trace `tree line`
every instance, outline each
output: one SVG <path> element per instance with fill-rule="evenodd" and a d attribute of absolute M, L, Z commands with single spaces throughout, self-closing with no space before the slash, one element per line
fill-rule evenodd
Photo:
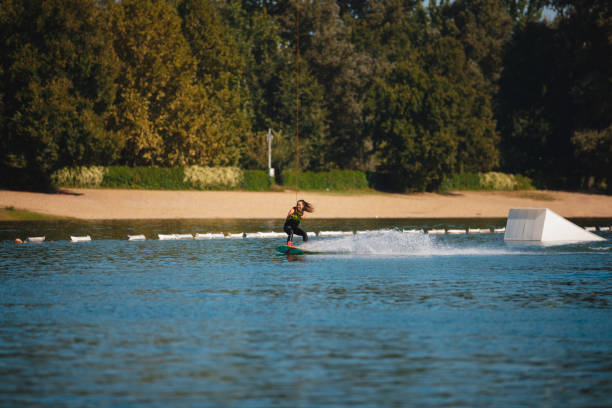
<path fill-rule="evenodd" d="M 541 187 L 610 191 L 612 183 L 612 7 L 607 0 L 420 0 L 121 0 L 0 0 L 0 155 L 3 184 L 45 185 L 54 171 L 65 167 L 101 165 L 180 167 L 195 165 L 264 169 L 267 165 L 265 133 L 274 130 L 273 166 L 280 170 L 293 170 L 298 157 L 301 170 L 357 169 L 371 172 L 385 188 L 404 191 L 436 190 L 452 174 L 497 170 L 529 176 Z"/>

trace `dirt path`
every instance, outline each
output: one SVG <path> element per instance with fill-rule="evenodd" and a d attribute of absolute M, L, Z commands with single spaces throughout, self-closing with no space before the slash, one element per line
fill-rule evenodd
<path fill-rule="evenodd" d="M 296 192 L 173 191 L 83 189 L 70 189 L 71 194 L 46 194 L 0 190 L 0 208 L 9 206 L 43 214 L 88 219 L 153 219 L 188 218 L 282 218 L 294 203 Z M 612 217 L 612 196 L 543 191 L 527 192 L 461 192 L 445 195 L 432 193 L 412 194 L 342 194 L 311 192 L 300 193 L 299 197 L 313 203 L 317 209 L 311 218 L 434 218 L 461 217 L 506 217 L 510 208 L 540 208 L 547 207 L 565 217 Z"/>

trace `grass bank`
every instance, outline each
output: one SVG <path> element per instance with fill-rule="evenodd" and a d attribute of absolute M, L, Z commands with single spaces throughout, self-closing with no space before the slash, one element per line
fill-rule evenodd
<path fill-rule="evenodd" d="M 12 206 L 8 206 L 0 209 L 0 221 L 30 221 L 53 220 L 58 220 L 69 219 L 66 217 L 62 217 L 42 214 L 25 210 L 20 209 L 16 209 Z"/>

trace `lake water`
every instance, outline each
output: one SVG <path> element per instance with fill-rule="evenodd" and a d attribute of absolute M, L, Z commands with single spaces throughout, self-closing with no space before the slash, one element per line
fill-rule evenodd
<path fill-rule="evenodd" d="M 612 405 L 612 233 L 598 232 L 608 240 L 604 242 L 547 246 L 504 243 L 502 234 L 427 235 L 402 232 L 404 228 L 437 227 L 504 227 L 505 220 L 309 220 L 305 226 L 311 230 L 370 230 L 365 234 L 311 239 L 307 247 L 330 254 L 288 258 L 273 251 L 284 239 L 237 239 L 128 242 L 125 235 L 144 233 L 149 238 L 168 233 L 281 231 L 279 220 L 259 221 L 148 221 L 0 223 L 0 406 L 273 407 L 517 407 L 526 406 L 575 407 Z M 12 239 L 46 234 L 48 243 L 15 245 Z M 93 242 L 69 243 L 69 235 L 92 235 Z"/>

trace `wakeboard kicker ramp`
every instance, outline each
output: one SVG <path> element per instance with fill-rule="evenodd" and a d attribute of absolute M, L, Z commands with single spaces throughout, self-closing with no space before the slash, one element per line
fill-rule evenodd
<path fill-rule="evenodd" d="M 505 241 L 528 241 L 553 242 L 605 241 L 605 239 L 582 228 L 559 215 L 547 208 L 527 208 L 523 209 L 510 209 L 508 216 L 504 238 Z"/>

